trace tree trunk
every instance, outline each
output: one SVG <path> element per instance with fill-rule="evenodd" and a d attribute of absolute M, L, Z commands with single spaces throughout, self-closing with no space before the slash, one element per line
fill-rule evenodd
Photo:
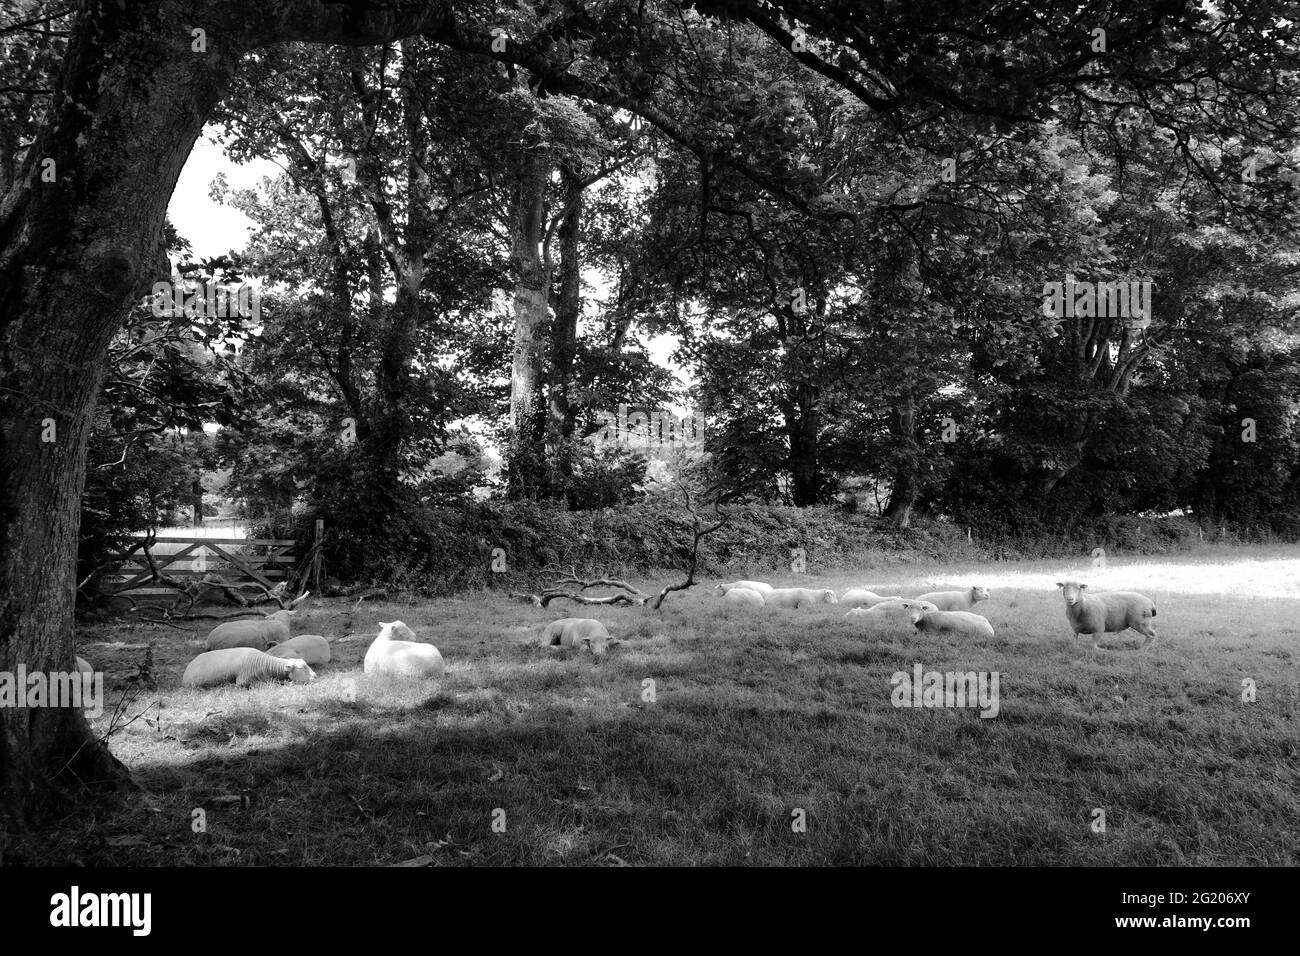
<path fill-rule="evenodd" d="M 533 146 L 522 155 L 514 205 L 512 263 L 515 273 L 514 315 L 515 327 L 510 396 L 511 431 L 507 453 L 508 495 L 513 498 L 537 498 L 543 493 L 545 481 L 544 443 L 546 422 L 543 357 L 546 351 L 546 325 L 548 317 L 549 278 L 541 250 L 545 217 L 545 197 L 550 165 L 542 148 Z"/>
<path fill-rule="evenodd" d="M 70 39 L 50 117 L 30 149 L 15 184 L 0 204 L 0 488 L 0 671 L 67 671 L 72 669 L 75 561 L 89 432 L 113 334 L 122 325 L 133 297 L 143 295 L 153 277 L 149 271 L 162 255 L 162 231 L 168 199 L 205 118 L 222 95 L 241 53 L 226 41 L 196 56 L 184 16 L 146 4 L 87 4 Z M 0 827 L 19 827 L 66 796 L 125 783 L 125 770 L 91 737 L 81 712 L 71 708 L 0 708 Z M 47 160 L 53 160 L 54 181 L 42 181 Z"/>
<path fill-rule="evenodd" d="M 912 511 L 919 494 L 919 481 L 916 473 L 917 447 L 915 428 L 915 401 L 913 393 L 908 391 L 896 409 L 894 419 L 891 423 L 891 429 L 897 442 L 902 446 L 904 457 L 895 469 L 889 503 L 882 516 L 902 529 L 910 526 Z"/>
<path fill-rule="evenodd" d="M 569 395 L 576 352 L 577 330 L 581 310 L 580 235 L 584 184 L 579 170 L 567 163 L 561 167 L 561 181 L 564 192 L 566 213 L 558 228 L 559 252 L 554 324 L 551 339 L 551 371 L 548 434 L 549 453 L 552 463 L 551 496 L 562 497 L 570 483 L 573 471 L 572 441 L 576 412 L 571 406 Z"/>

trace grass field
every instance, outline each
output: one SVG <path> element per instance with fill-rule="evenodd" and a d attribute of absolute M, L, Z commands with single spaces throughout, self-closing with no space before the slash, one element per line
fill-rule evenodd
<path fill-rule="evenodd" d="M 1156 601 L 1160 642 L 1141 652 L 1136 632 L 1109 636 L 1102 651 L 1070 635 L 1055 582 L 1072 571 L 1062 561 L 917 568 L 874 573 L 786 575 L 778 582 L 912 594 L 942 586 L 987 585 L 993 598 L 978 607 L 998 630 L 992 641 L 919 639 L 904 619 L 868 626 L 830 605 L 799 611 L 727 612 L 708 586 L 670 596 L 663 610 L 534 608 L 490 593 L 433 601 L 309 604 L 293 630 L 338 638 L 317 683 L 200 692 L 179 689 L 180 672 L 198 650 L 190 635 L 156 626 L 95 626 L 79 636 L 79 653 L 107 672 L 110 701 L 152 643 L 157 685 L 129 708 L 141 717 L 112 733 L 112 749 L 134 772 L 145 792 L 101 818 L 68 820 L 23 850 L 33 860 L 103 864 L 388 864 L 424 856 L 437 864 L 1295 864 L 1300 856 L 1300 618 L 1300 549 L 1244 548 L 1111 563 L 1103 572 L 1080 560 L 1073 573 L 1096 586 L 1142 590 Z M 894 708 L 889 677 L 920 662 L 926 670 L 999 672 L 1000 713 L 988 720 L 971 710 Z M 401 619 L 444 652 L 449 674 L 440 685 L 380 683 L 362 675 L 360 662 L 379 621 Z M 602 660 L 528 645 L 547 621 L 564 616 L 597 616 L 625 643 Z M 1243 702 L 1243 678 L 1255 681 L 1257 700 Z M 206 807 L 206 832 L 195 833 L 195 809 Z M 1095 809 L 1105 812 L 1105 832 L 1094 832 Z"/>

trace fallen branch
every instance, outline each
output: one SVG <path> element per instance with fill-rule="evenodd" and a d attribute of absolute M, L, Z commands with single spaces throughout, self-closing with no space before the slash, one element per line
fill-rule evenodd
<path fill-rule="evenodd" d="M 604 577 L 586 579 L 578 577 L 575 571 L 571 569 L 555 582 L 538 593 L 512 592 L 511 596 L 528 601 L 536 606 L 545 608 L 553 601 L 563 599 L 586 605 L 633 606 L 646 604 L 651 597 L 624 580 Z M 621 589 L 622 593 L 590 597 L 582 592 L 594 587 L 612 587 Z"/>

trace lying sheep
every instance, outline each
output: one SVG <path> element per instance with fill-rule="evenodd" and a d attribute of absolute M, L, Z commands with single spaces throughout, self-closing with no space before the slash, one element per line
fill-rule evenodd
<path fill-rule="evenodd" d="M 775 589 L 772 586 L 763 582 L 746 580 L 742 580 L 728 584 L 719 584 L 715 586 L 715 592 L 721 594 L 725 594 L 734 589 L 747 589 L 756 592 L 765 597 Z"/>
<path fill-rule="evenodd" d="M 727 606 L 746 608 L 763 608 L 766 602 L 764 596 L 758 592 L 747 588 L 733 588 L 725 593 L 724 602 Z"/>
<path fill-rule="evenodd" d="M 994 637 L 994 629 L 988 620 L 980 615 L 966 611 L 928 610 L 934 605 L 930 602 L 918 602 L 905 602 L 910 618 L 918 634 L 944 634 L 962 637 L 975 637 L 990 638 Z"/>
<path fill-rule="evenodd" d="M 1153 601 L 1140 593 L 1127 591 L 1114 591 L 1084 594 L 1087 585 L 1073 581 L 1057 582 L 1065 601 L 1067 618 L 1075 634 L 1098 635 L 1132 628 L 1145 636 L 1143 649 L 1156 638 L 1156 631 L 1149 621 L 1157 614 Z M 1100 649 L 1099 641 L 1094 641 L 1094 647 Z"/>
<path fill-rule="evenodd" d="M 415 639 L 415 633 L 401 621 L 386 623 L 380 622 L 380 633 L 367 649 L 363 664 L 363 673 L 390 676 L 412 677 L 426 679 L 439 679 L 444 676 L 445 666 L 441 654 L 434 645 L 413 640 L 394 639 L 394 633 Z"/>
<path fill-rule="evenodd" d="M 968 611 L 977 603 L 990 598 L 987 588 L 976 586 L 965 590 L 940 592 L 932 592 L 921 595 L 913 600 L 920 601 L 927 601 L 935 605 L 940 611 Z"/>
<path fill-rule="evenodd" d="M 826 603 L 835 604 L 839 601 L 832 589 L 783 588 L 773 590 L 765 596 L 765 605 L 787 608 L 797 608 L 818 603 Z"/>
<path fill-rule="evenodd" d="M 851 608 L 862 607 L 870 607 L 888 600 L 901 600 L 900 596 L 881 596 L 870 590 L 861 588 L 847 590 L 839 599 L 839 603 Z"/>
<path fill-rule="evenodd" d="M 238 647 L 222 649 L 201 653 L 187 665 L 182 678 L 182 687 L 207 687 L 234 682 L 238 686 L 245 686 L 261 680 L 289 680 L 299 683 L 315 681 L 316 675 L 304 660 L 277 658 L 255 648 Z"/>
<path fill-rule="evenodd" d="M 228 621 L 218 625 L 211 630 L 207 638 L 205 647 L 207 651 L 244 647 L 265 651 L 270 645 L 287 641 L 290 635 L 290 621 L 299 612 L 285 608 L 259 620 Z"/>
<path fill-rule="evenodd" d="M 282 658 L 300 658 L 313 667 L 329 663 L 331 659 L 331 653 L 329 641 L 321 635 L 303 634 L 294 637 L 271 648 L 268 652 L 271 656 Z"/>
<path fill-rule="evenodd" d="M 850 617 L 872 616 L 883 617 L 893 612 L 904 611 L 915 606 L 919 606 L 926 611 L 935 611 L 939 610 L 937 606 L 927 601 L 914 600 L 910 601 L 900 598 L 889 598 L 869 608 L 858 607 L 848 612 L 845 616 Z"/>
<path fill-rule="evenodd" d="M 597 619 L 565 618 L 550 623 L 543 632 L 542 643 L 551 647 L 572 648 L 576 647 L 590 652 L 597 656 L 603 655 L 608 649 L 623 642 L 611 638 L 605 626 Z"/>

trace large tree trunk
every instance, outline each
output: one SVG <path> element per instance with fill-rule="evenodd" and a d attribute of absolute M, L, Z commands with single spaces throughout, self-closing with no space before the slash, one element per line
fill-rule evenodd
<path fill-rule="evenodd" d="M 511 430 L 507 454 L 508 495 L 513 498 L 537 498 L 544 492 L 545 462 L 544 445 L 546 418 L 543 359 L 546 353 L 546 326 L 548 318 L 549 276 L 541 249 L 545 220 L 545 194 L 551 166 L 543 149 L 533 145 L 522 156 L 514 203 L 512 263 L 515 273 L 514 315 L 515 327 L 510 396 Z"/>
<path fill-rule="evenodd" d="M 89 431 L 112 337 L 125 319 L 132 297 L 144 294 L 162 254 L 162 229 L 167 203 L 189 151 L 230 78 L 240 54 L 226 37 L 201 56 L 192 52 L 188 18 L 144 4 L 86 5 L 69 44 L 49 120 L 28 152 L 17 182 L 0 203 L 0 484 L 0 671 L 72 669 L 75 560 Z M 0 709 L 0 824 L 12 828 L 59 796 L 123 783 L 126 771 L 89 734 L 83 715 L 74 709 Z M 55 181 L 40 180 L 46 159 L 54 160 Z"/>

